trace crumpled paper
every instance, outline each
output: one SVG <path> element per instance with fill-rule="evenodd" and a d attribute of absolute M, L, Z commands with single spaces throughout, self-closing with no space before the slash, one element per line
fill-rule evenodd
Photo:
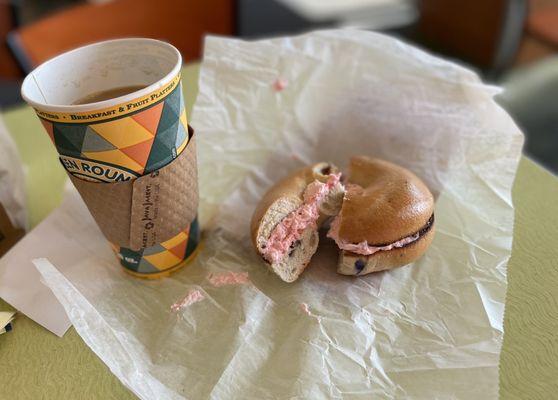
<path fill-rule="evenodd" d="M 192 264 L 170 278 L 158 281 L 145 281 L 129 278 L 109 258 L 89 256 L 63 275 L 45 259 L 35 263 L 84 340 L 133 392 L 143 399 L 381 398 L 448 399 L 497 398 L 498 389 L 498 362 L 503 332 L 502 324 L 506 286 L 506 264 L 511 252 L 513 217 L 511 189 L 524 138 L 509 116 L 492 100 L 498 89 L 483 85 L 474 73 L 386 36 L 364 31 L 341 30 L 316 32 L 296 37 L 251 42 L 213 37 L 207 38 L 192 126 L 198 131 L 201 213 L 206 228 L 203 249 Z M 344 167 L 353 153 L 381 157 L 409 167 L 426 181 L 436 196 L 436 237 L 427 254 L 413 265 L 386 272 L 357 277 L 340 276 L 335 271 L 337 253 L 332 243 L 322 237 L 323 245 L 302 277 L 291 285 L 282 282 L 264 267 L 249 243 L 248 222 L 259 197 L 277 178 L 306 163 L 327 160 Z"/>
<path fill-rule="evenodd" d="M 27 228 L 27 216 L 25 186 L 25 176 L 20 157 L 16 146 L 7 129 L 1 117 L 0 118 L 0 203 L 4 208 L 14 227 L 23 229 Z"/>

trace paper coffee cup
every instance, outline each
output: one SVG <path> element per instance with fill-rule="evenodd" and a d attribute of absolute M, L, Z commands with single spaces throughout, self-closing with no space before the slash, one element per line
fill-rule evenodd
<path fill-rule="evenodd" d="M 166 166 L 178 157 L 189 145 L 188 125 L 181 88 L 181 56 L 177 49 L 168 43 L 151 39 L 120 39 L 92 44 L 60 55 L 39 66 L 24 79 L 21 96 L 32 106 L 59 153 L 61 163 L 68 173 L 79 179 L 106 185 L 130 181 Z M 112 243 L 123 267 L 137 274 L 155 275 L 173 270 L 193 253 L 199 240 L 199 230 L 195 219 L 189 226 L 176 228 L 177 235 L 148 248 L 134 250 Z M 84 99 L 96 97 L 100 100 L 91 103 Z"/>

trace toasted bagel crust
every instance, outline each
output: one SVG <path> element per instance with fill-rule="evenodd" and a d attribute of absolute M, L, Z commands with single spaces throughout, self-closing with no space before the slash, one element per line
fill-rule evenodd
<path fill-rule="evenodd" d="M 361 156 L 351 158 L 347 189 L 340 214 L 340 222 L 339 237 L 351 243 L 358 243 L 366 241 L 369 245 L 386 245 L 402 239 L 418 231 L 426 224 L 433 213 L 434 207 L 434 200 L 430 191 L 416 175 L 404 168 L 383 160 L 375 159 Z"/>

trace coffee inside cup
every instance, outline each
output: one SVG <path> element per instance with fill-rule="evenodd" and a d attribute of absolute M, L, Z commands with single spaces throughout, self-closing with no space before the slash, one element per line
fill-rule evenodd
<path fill-rule="evenodd" d="M 133 85 L 129 86 L 115 88 L 96 92 L 86 95 L 73 102 L 73 105 L 77 105 L 93 103 L 110 99 L 126 95 L 142 89 L 146 86 L 140 85 Z"/>
<path fill-rule="evenodd" d="M 130 38 L 101 42 L 82 47 L 60 55 L 42 64 L 27 76 L 22 85 L 22 95 L 27 102 L 35 108 L 43 112 L 66 113 L 74 113 L 99 110 L 95 103 L 108 102 L 100 107 L 105 109 L 133 99 L 131 98 L 121 99 L 135 92 L 140 92 L 137 97 L 148 95 L 164 86 L 180 72 L 181 60 L 179 52 L 169 44 L 151 39 Z"/>

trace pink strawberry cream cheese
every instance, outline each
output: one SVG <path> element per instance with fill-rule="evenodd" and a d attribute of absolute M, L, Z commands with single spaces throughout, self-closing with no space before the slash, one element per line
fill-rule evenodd
<path fill-rule="evenodd" d="M 295 210 L 290 213 L 273 229 L 266 245 L 262 252 L 263 257 L 270 263 L 280 263 L 289 251 L 292 244 L 299 240 L 302 236 L 304 231 L 309 227 L 317 228 L 316 223 L 319 217 L 320 206 L 334 187 L 339 184 L 341 174 L 330 174 L 326 183 L 315 181 L 307 186 L 303 195 L 303 204 Z"/>
<path fill-rule="evenodd" d="M 386 251 L 403 247 L 415 241 L 419 238 L 420 234 L 419 232 L 387 245 L 381 246 L 376 246 L 370 245 L 365 241 L 357 243 L 351 243 L 339 237 L 340 221 L 339 216 L 336 216 L 332 222 L 327 236 L 335 241 L 337 245 L 340 249 L 363 255 L 371 255 L 379 251 Z"/>

